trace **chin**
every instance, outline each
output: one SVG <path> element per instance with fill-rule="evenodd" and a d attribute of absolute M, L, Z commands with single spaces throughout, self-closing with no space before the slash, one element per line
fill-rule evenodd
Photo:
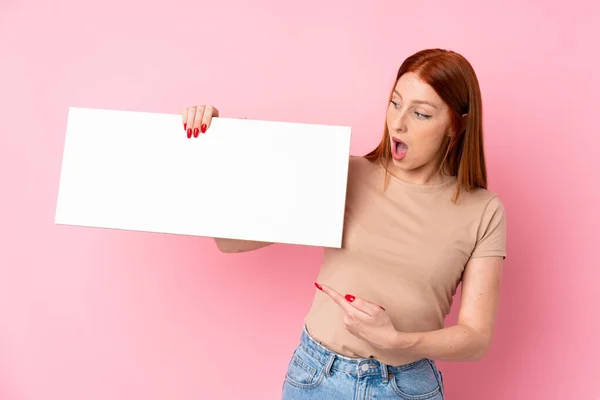
<path fill-rule="evenodd" d="M 390 153 L 391 159 L 394 165 L 399 166 L 408 164 L 407 163 L 407 155 L 404 156 L 401 160 L 397 160 L 394 156 L 395 156 L 395 152 L 392 150 Z"/>
<path fill-rule="evenodd" d="M 401 160 L 397 160 L 392 157 L 391 159 L 394 166 L 401 170 L 407 170 L 411 168 L 408 168 L 407 162 L 405 158 Z"/>

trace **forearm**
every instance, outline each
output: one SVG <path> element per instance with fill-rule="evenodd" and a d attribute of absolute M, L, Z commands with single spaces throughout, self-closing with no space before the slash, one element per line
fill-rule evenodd
<path fill-rule="evenodd" d="M 476 361 L 482 358 L 486 352 L 490 341 L 482 334 L 467 325 L 461 324 L 429 332 L 410 333 L 398 332 L 392 340 L 392 351 L 404 355 L 408 353 L 412 354 L 420 358 L 428 358 L 441 361 Z"/>
<path fill-rule="evenodd" d="M 234 239 L 214 238 L 215 241 L 220 251 L 226 253 L 237 253 L 250 251 L 263 248 L 273 243 L 267 242 L 251 241 Z"/>

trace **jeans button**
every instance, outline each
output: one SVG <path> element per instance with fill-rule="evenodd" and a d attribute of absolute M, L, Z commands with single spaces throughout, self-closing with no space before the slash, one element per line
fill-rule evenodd
<path fill-rule="evenodd" d="M 369 366 L 368 364 L 364 364 L 361 366 L 361 370 L 364 372 L 367 372 L 369 370 Z"/>

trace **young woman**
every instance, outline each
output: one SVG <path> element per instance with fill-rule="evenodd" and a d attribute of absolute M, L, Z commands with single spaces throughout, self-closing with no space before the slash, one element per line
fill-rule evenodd
<path fill-rule="evenodd" d="M 503 261 L 506 255 L 506 222 L 504 208 L 497 195 L 488 191 L 482 132 L 482 101 L 477 77 L 469 62 L 463 56 L 451 51 L 429 48 L 406 59 L 399 69 L 390 96 L 382 139 L 378 146 L 365 156 L 350 158 L 343 244 L 341 249 L 326 248 L 311 309 L 305 319 L 299 344 L 291 357 L 283 385 L 283 399 L 444 399 L 443 375 L 434 361 L 475 361 L 481 359 L 490 345 L 494 329 Z M 184 108 L 182 115 L 189 139 L 207 131 L 212 117 L 218 117 L 218 112 L 212 105 Z M 242 252 L 264 247 L 270 243 L 215 239 L 218 246 L 223 252 Z M 462 281 L 462 296 L 457 325 L 444 327 L 457 286 Z"/>

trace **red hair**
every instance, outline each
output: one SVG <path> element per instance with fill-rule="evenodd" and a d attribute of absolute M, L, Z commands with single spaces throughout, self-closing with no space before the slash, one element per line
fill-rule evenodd
<path fill-rule="evenodd" d="M 402 75 L 408 72 L 413 72 L 434 89 L 441 98 L 449 107 L 449 112 L 452 136 L 445 142 L 444 156 L 440 164 L 440 170 L 445 170 L 457 178 L 456 196 L 453 201 L 457 200 L 462 189 L 469 191 L 478 188 L 487 189 L 487 176 L 483 144 L 482 111 L 482 102 L 479 84 L 475 73 L 470 63 L 461 55 L 452 51 L 440 49 L 427 49 L 416 53 L 405 60 L 398 70 L 395 83 L 390 93 L 389 101 L 391 101 L 395 85 Z M 386 123 L 381 141 L 377 147 L 365 156 L 367 160 L 380 162 L 386 170 L 386 183 L 387 179 L 388 166 L 391 161 L 391 148 L 388 128 Z M 466 120 L 463 124 L 462 114 L 467 114 Z"/>

